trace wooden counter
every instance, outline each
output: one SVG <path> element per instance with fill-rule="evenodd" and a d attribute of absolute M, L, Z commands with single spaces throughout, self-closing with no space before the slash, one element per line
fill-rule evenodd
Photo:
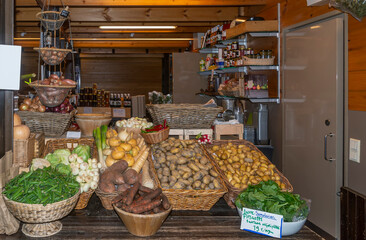
<path fill-rule="evenodd" d="M 209 211 L 172 211 L 170 215 L 156 234 L 144 239 L 183 239 L 187 240 L 192 239 L 254 239 L 269 239 L 273 240 L 274 238 L 267 237 L 239 230 L 240 220 L 236 210 L 228 207 L 222 197 L 219 202 Z M 125 227 L 114 211 L 105 210 L 101 205 L 99 198 L 94 194 L 90 200 L 89 204 L 86 209 L 80 210 L 75 210 L 68 216 L 62 220 L 63 225 L 63 229 L 57 234 L 48 238 L 41 238 L 45 240 L 52 239 L 126 239 L 143 239 L 145 238 L 136 237 L 130 234 Z M 283 239 L 312 239 L 317 240 L 322 238 L 307 227 L 305 225 L 302 230 L 295 235 L 287 237 L 283 237 Z M 0 235 L 0 239 L 36 239 L 27 237 L 19 230 L 16 234 L 10 236 Z"/>

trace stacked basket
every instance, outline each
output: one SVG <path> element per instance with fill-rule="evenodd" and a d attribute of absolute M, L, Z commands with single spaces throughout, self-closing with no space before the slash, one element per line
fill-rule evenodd
<path fill-rule="evenodd" d="M 46 145 L 45 149 L 43 153 L 43 157 L 47 155 L 48 153 L 52 153 L 56 150 L 59 149 L 68 149 L 71 151 L 79 145 L 86 145 L 90 146 L 92 158 L 96 158 L 97 160 L 97 156 L 98 156 L 96 147 L 94 144 L 94 139 L 89 139 L 83 138 L 85 139 L 67 139 L 49 140 Z M 91 189 L 90 188 L 88 192 L 84 192 L 80 194 L 80 197 L 75 207 L 75 209 L 82 209 L 86 207 L 89 201 L 89 200 L 94 192 L 95 191 Z"/>

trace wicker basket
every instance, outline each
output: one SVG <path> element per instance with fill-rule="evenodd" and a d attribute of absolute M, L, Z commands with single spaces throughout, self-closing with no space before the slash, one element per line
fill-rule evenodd
<path fill-rule="evenodd" d="M 35 50 L 39 52 L 44 62 L 49 65 L 58 65 L 64 60 L 68 53 L 72 52 L 72 50 L 70 49 L 51 48 L 46 48 L 32 48 Z"/>
<path fill-rule="evenodd" d="M 254 58 L 249 58 L 245 56 L 243 57 L 244 63 L 244 65 L 274 65 L 274 61 L 275 57 L 267 58 L 262 59 L 261 57 L 260 59 Z"/>
<path fill-rule="evenodd" d="M 90 139 L 83 138 L 81 139 L 63 139 L 51 140 L 47 141 L 47 143 L 44 151 L 42 155 L 44 157 L 49 153 L 53 152 L 57 149 L 68 149 L 71 151 L 79 145 L 89 145 L 91 149 L 92 157 L 97 159 L 98 155 L 96 146 L 94 144 L 94 139 L 90 138 Z M 90 189 L 88 192 L 84 192 L 80 194 L 80 197 L 76 206 L 75 209 L 82 209 L 86 207 L 90 198 L 92 195 L 94 191 Z"/>
<path fill-rule="evenodd" d="M 69 93 L 70 90 L 76 87 L 76 85 L 63 86 L 63 85 L 59 86 L 55 85 L 41 85 L 36 83 L 32 83 L 28 85 L 32 87 L 36 90 L 36 91 L 41 103 L 46 106 L 49 107 L 55 107 L 60 105 L 65 99 Z"/>
<path fill-rule="evenodd" d="M 17 218 L 21 221 L 25 223 L 22 228 L 22 232 L 26 235 L 32 237 L 45 237 L 53 235 L 59 232 L 62 228 L 62 223 L 59 221 L 55 221 L 62 218 L 69 214 L 75 206 L 80 194 L 80 191 L 72 197 L 56 203 L 48 204 L 45 207 L 41 204 L 29 204 L 21 203 L 10 200 L 4 195 L 3 196 L 6 205 L 10 212 Z"/>
<path fill-rule="evenodd" d="M 17 167 L 28 167 L 30 164 L 34 156 L 34 152 L 35 134 L 31 133 L 29 138 L 26 140 L 14 140 L 13 143 L 14 152 L 13 159 L 13 165 Z"/>
<path fill-rule="evenodd" d="M 74 116 L 74 112 L 67 114 L 56 113 L 46 112 L 42 113 L 38 112 L 20 111 L 16 113 L 21 117 L 21 118 L 24 123 L 30 128 L 31 132 L 38 133 L 44 133 L 48 137 L 58 137 L 62 135 L 70 126 L 72 117 Z"/>
<path fill-rule="evenodd" d="M 166 118 L 167 124 L 171 128 L 206 128 L 210 128 L 218 113 L 223 111 L 223 107 L 206 107 L 200 104 L 147 104 L 146 106 L 152 118 L 155 125 L 162 123 Z"/>
<path fill-rule="evenodd" d="M 106 193 L 100 190 L 99 187 L 95 190 L 96 195 L 100 198 L 100 199 L 104 208 L 108 210 L 113 210 L 112 200 L 117 196 L 118 196 L 118 193 L 116 192 L 110 193 Z"/>
<path fill-rule="evenodd" d="M 244 189 L 240 189 L 233 186 L 228 180 L 224 172 L 219 166 L 212 156 L 210 150 L 213 146 L 218 145 L 226 144 L 230 142 L 235 145 L 245 145 L 249 147 L 251 149 L 261 153 L 262 152 L 250 142 L 245 140 L 220 140 L 218 141 L 213 141 L 213 143 L 208 145 L 205 145 L 204 148 L 209 157 L 216 167 L 228 190 L 228 191 L 224 196 L 224 198 L 228 205 L 232 208 L 236 208 L 234 202 L 236 198 Z M 293 192 L 293 188 L 292 186 L 286 177 L 276 168 L 274 168 L 274 172 L 278 174 L 280 176 L 281 180 L 286 186 L 286 187 L 285 191 Z M 267 157 L 266 160 L 267 160 L 269 164 L 270 162 Z M 262 155 L 265 157 L 263 153 Z"/>
<path fill-rule="evenodd" d="M 64 22 L 67 18 L 64 17 L 59 14 L 62 12 L 54 11 L 43 11 L 37 13 L 36 16 L 41 22 L 44 28 L 51 31 L 57 30 L 62 26 Z"/>
<path fill-rule="evenodd" d="M 206 211 L 210 210 L 213 205 L 227 192 L 227 190 L 224 183 L 220 177 L 217 177 L 222 187 L 221 189 L 209 190 L 195 190 L 173 189 L 165 189 L 161 187 L 160 182 L 157 175 L 151 155 L 150 153 L 148 158 L 150 165 L 150 169 L 153 169 L 153 173 L 152 176 L 154 180 L 162 190 L 168 199 L 172 206 L 174 210 L 199 210 Z M 215 166 L 213 165 L 214 169 L 218 172 Z M 203 151 L 204 155 L 206 153 Z"/>
<path fill-rule="evenodd" d="M 34 158 L 38 158 L 41 157 L 45 148 L 45 137 L 44 133 L 37 133 L 35 134 L 34 151 Z"/>
<path fill-rule="evenodd" d="M 157 132 L 147 133 L 140 133 L 143 138 L 144 138 L 145 142 L 151 144 L 155 144 L 161 142 L 165 140 L 169 137 L 169 133 L 170 129 L 169 127 L 165 129 Z"/>

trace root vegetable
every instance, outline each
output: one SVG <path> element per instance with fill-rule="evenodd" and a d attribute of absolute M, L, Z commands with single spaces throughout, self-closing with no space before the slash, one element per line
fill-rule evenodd
<path fill-rule="evenodd" d="M 146 195 L 143 196 L 143 199 L 149 199 L 151 200 L 155 198 L 161 194 L 162 193 L 162 189 L 160 188 L 159 188 L 155 189 L 155 190 L 151 192 L 146 194 Z"/>
<path fill-rule="evenodd" d="M 154 209 L 154 208 L 159 206 L 161 204 L 161 200 L 159 199 L 160 200 L 155 200 L 150 202 L 150 203 L 144 205 L 138 206 L 137 206 L 134 208 L 132 210 L 133 213 L 141 213 Z"/>
<path fill-rule="evenodd" d="M 142 176 L 141 185 L 146 186 L 144 187 L 152 188 L 150 189 L 154 188 L 154 183 L 149 173 L 149 164 L 146 160 L 142 169 Z"/>
<path fill-rule="evenodd" d="M 138 180 L 138 174 L 134 169 L 130 168 L 128 169 L 123 173 L 123 177 L 126 183 L 131 184 L 133 184 L 137 182 Z"/>
<path fill-rule="evenodd" d="M 138 190 L 140 185 L 138 181 L 130 188 L 130 191 L 128 193 L 125 204 L 128 205 L 130 205 L 132 202 Z"/>

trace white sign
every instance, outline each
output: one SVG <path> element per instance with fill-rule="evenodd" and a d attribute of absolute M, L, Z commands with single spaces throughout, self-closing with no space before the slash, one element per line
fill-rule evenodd
<path fill-rule="evenodd" d="M 84 113 L 87 114 L 92 113 L 92 107 L 84 107 Z"/>
<path fill-rule="evenodd" d="M 80 139 L 81 137 L 81 132 L 79 131 L 67 131 L 66 138 L 76 139 Z"/>
<path fill-rule="evenodd" d="M 242 211 L 241 221 L 241 225 L 240 229 L 248 231 L 277 238 L 281 238 L 282 234 L 282 230 L 283 216 L 266 212 L 245 208 L 243 208 Z"/>
<path fill-rule="evenodd" d="M 113 111 L 113 117 L 126 117 L 126 112 L 124 108 L 114 108 Z"/>
<path fill-rule="evenodd" d="M 20 84 L 20 78 L 21 56 L 21 46 L 7 45 L 0 45 L 0 89 L 7 90 L 19 90 Z"/>

